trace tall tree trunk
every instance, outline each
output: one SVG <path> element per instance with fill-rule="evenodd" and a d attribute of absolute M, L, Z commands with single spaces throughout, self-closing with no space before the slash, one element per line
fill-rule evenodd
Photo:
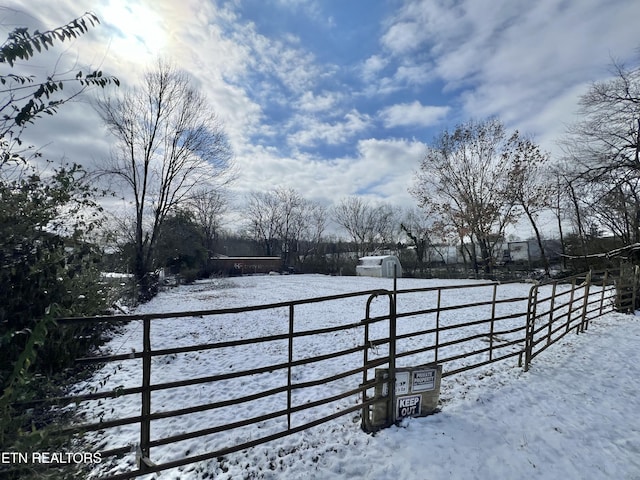
<path fill-rule="evenodd" d="M 137 288 L 138 301 L 143 303 L 149 301 L 157 294 L 158 288 L 157 279 L 154 272 L 152 272 L 153 264 L 152 252 L 148 237 L 137 242 L 135 255 L 134 272 Z"/>
<path fill-rule="evenodd" d="M 560 191 L 560 182 L 557 178 L 557 196 L 556 213 L 556 217 L 558 221 L 558 226 L 560 241 L 562 261 L 563 270 L 567 270 L 567 264 L 566 249 L 563 232 L 562 223 L 560 204 L 560 200 L 561 196 Z"/>
<path fill-rule="evenodd" d="M 471 246 L 470 251 L 468 248 L 467 250 L 470 256 L 474 271 L 476 275 L 477 276 L 479 272 L 479 265 L 477 260 L 476 247 L 474 240 L 470 240 L 470 244 Z"/>
<path fill-rule="evenodd" d="M 492 257 L 490 248 L 487 239 L 483 239 L 479 240 L 482 259 L 483 270 L 485 274 L 492 274 Z"/>
<path fill-rule="evenodd" d="M 540 250 L 546 276 L 550 278 L 550 265 L 545 251 L 540 232 L 538 228 L 534 218 L 530 211 L 526 206 L 527 205 L 522 205 L 525 212 L 531 224 L 535 234 L 538 246 Z"/>
<path fill-rule="evenodd" d="M 575 191 L 572 184 L 568 183 L 569 188 L 573 205 L 575 210 L 576 217 L 576 221 L 578 228 L 578 233 L 581 245 L 586 270 L 589 270 L 588 252 L 585 235 L 582 223 L 582 218 L 578 201 Z"/>

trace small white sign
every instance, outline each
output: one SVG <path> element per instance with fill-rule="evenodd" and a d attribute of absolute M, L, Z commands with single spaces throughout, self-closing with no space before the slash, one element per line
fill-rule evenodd
<path fill-rule="evenodd" d="M 398 397 L 397 402 L 397 411 L 396 420 L 407 417 L 419 415 L 421 410 L 421 395 L 414 395 L 410 396 Z"/>
<path fill-rule="evenodd" d="M 413 376 L 412 381 L 412 393 L 417 392 L 430 391 L 435 389 L 436 369 L 429 369 L 427 370 L 417 370 L 412 372 Z"/>
<path fill-rule="evenodd" d="M 396 382 L 395 391 L 396 395 L 403 395 L 409 393 L 409 372 L 396 372 Z"/>

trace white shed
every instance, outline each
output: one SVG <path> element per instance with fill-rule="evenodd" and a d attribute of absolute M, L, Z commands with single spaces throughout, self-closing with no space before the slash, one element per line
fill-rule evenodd
<path fill-rule="evenodd" d="M 377 277 L 394 278 L 394 267 L 395 265 L 397 278 L 402 277 L 402 269 L 400 261 L 396 256 L 390 255 L 382 255 L 378 256 L 371 256 L 361 257 L 356 268 L 356 274 L 359 276 L 366 276 Z"/>

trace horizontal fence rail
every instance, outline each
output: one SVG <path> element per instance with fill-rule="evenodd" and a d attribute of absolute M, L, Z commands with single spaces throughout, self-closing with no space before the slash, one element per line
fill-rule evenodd
<path fill-rule="evenodd" d="M 635 309 L 635 292 L 637 288 L 637 268 L 632 277 L 632 281 L 628 284 L 628 276 L 619 271 L 590 272 L 585 274 L 532 287 L 527 324 L 527 344 L 525 354 L 525 372 L 529 367 L 531 361 L 538 355 L 571 332 L 580 333 L 588 329 L 589 322 L 597 317 L 616 310 L 628 312 Z M 632 293 L 625 293 L 625 287 Z"/>
<path fill-rule="evenodd" d="M 187 312 L 82 318 L 65 318 L 57 320 L 61 326 L 87 322 L 114 322 L 140 325 L 142 332 L 141 348 L 129 353 L 99 355 L 78 359 L 81 364 L 116 364 L 137 373 L 134 377 L 140 383 L 44 400 L 42 402 L 63 407 L 75 403 L 86 402 L 88 410 L 100 408 L 104 411 L 107 402 L 113 403 L 111 416 L 104 416 L 59 430 L 58 434 L 67 435 L 123 429 L 140 430 L 135 443 L 110 447 L 100 452 L 104 463 L 114 467 L 99 477 L 111 480 L 126 479 L 220 457 L 290 435 L 348 414 L 357 414 L 374 399 L 362 400 L 365 390 L 374 385 L 373 380 L 364 383 L 359 380 L 367 369 L 388 365 L 388 357 L 370 360 L 365 366 L 362 362 L 363 353 L 372 346 L 364 343 L 364 327 L 388 321 L 393 301 L 391 292 L 384 290 L 365 291 L 256 306 Z M 282 330 L 268 335 L 251 336 L 251 325 L 239 337 L 216 342 L 186 344 L 176 347 L 155 346 L 154 327 L 158 322 L 195 322 L 203 326 L 215 324 L 223 327 L 231 322 L 240 323 L 242 314 L 257 311 L 281 317 Z M 221 364 L 218 371 L 206 376 L 167 381 L 161 380 L 161 363 L 189 356 L 188 361 L 205 355 L 223 357 L 228 350 L 241 348 L 265 350 L 264 363 L 247 367 L 235 366 L 224 372 Z M 346 323 L 341 319 L 336 325 L 311 329 L 296 321 L 297 311 L 307 305 L 353 300 L 361 300 L 363 307 L 368 298 L 387 297 L 386 307 L 377 309 L 382 314 Z M 214 385 L 217 398 L 180 408 L 165 408 L 173 392 Z M 185 444 L 195 439 L 217 447 L 213 450 L 160 462 L 154 461 L 154 450 Z M 160 438 L 152 435 L 155 423 L 182 419 L 199 414 L 203 420 L 195 422 L 203 427 Z M 357 340 L 348 348 L 335 347 L 330 341 L 325 343 L 326 351 L 306 350 L 308 339 L 346 335 Z M 125 415 L 125 410 L 118 408 L 119 401 L 134 395 L 139 403 L 138 414 Z M 136 466 L 126 471 L 118 471 L 117 460 L 127 456 L 136 458 Z M 281 379 L 278 387 L 259 388 L 260 380 L 264 376 Z M 389 333 L 375 339 L 375 348 L 388 348 Z M 335 405 L 333 415 L 319 414 L 313 411 L 324 405 Z M 264 405 L 280 405 L 278 409 L 269 409 Z M 239 409 L 244 418 L 237 418 Z"/>
<path fill-rule="evenodd" d="M 59 430 L 60 435 L 83 435 L 100 446 L 103 462 L 99 477 L 109 480 L 126 479 L 221 457 L 290 435 L 346 415 L 353 415 L 366 431 L 372 409 L 381 399 L 376 397 L 375 369 L 387 368 L 393 380 L 396 367 L 435 364 L 443 365 L 443 378 L 500 361 L 516 358 L 526 371 L 535 357 L 571 332 L 582 333 L 593 319 L 612 311 L 634 311 L 639 274 L 637 269 L 631 272 L 614 271 L 594 272 L 557 281 L 532 284 L 528 294 L 523 294 L 522 284 L 492 282 L 400 290 L 372 290 L 254 306 L 186 312 L 58 319 L 59 326 L 104 322 L 124 326 L 123 336 L 134 338 L 130 352 L 109 351 L 79 359 L 77 363 L 98 369 L 98 385 L 88 383 L 65 396 L 29 402 L 59 408 L 79 407 L 78 423 Z M 311 328 L 304 316 L 317 307 L 337 313 L 323 328 Z M 259 324 L 245 324 L 248 311 L 277 319 L 268 332 Z M 362 318 L 341 318 L 341 302 L 359 302 Z M 184 366 L 184 378 L 164 378 L 162 367 L 170 362 Z M 247 352 L 244 365 L 229 365 L 225 359 L 233 352 Z M 205 363 L 210 369 L 206 376 L 188 375 L 193 362 Z M 161 325 L 175 328 L 175 338 L 167 339 L 159 335 Z M 170 425 L 172 434 L 162 437 L 153 434 L 155 427 Z M 113 378 L 117 370 L 125 370 L 127 381 L 118 385 Z M 108 440 L 111 431 L 115 438 L 129 438 L 122 446 Z M 178 405 L 172 399 L 180 394 L 190 402 Z M 188 431 L 183 425 L 186 418 L 197 428 Z M 203 447 L 200 452 L 191 447 L 194 441 Z"/>
<path fill-rule="evenodd" d="M 502 293 L 517 282 L 497 283 L 499 282 L 403 290 L 396 291 L 398 305 L 402 305 L 405 297 L 420 296 L 429 308 L 410 311 L 398 311 L 397 349 L 396 358 L 412 365 L 435 363 L 443 365 L 443 378 L 491 363 L 520 355 L 524 348 L 526 310 L 528 297 L 512 296 Z M 416 326 L 427 327 L 417 329 Z"/>

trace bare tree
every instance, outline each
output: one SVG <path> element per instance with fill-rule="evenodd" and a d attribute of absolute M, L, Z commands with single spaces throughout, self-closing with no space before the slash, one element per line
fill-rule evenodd
<path fill-rule="evenodd" d="M 305 202 L 301 195 L 295 190 L 290 188 L 288 189 L 280 188 L 273 191 L 272 193 L 276 200 L 280 220 L 277 231 L 280 243 L 280 249 L 283 266 L 289 266 L 297 256 L 298 242 L 306 220 L 304 216 L 304 210 Z"/>
<path fill-rule="evenodd" d="M 301 255 L 306 258 L 319 242 L 326 225 L 326 209 L 318 204 L 303 198 L 300 193 L 293 189 L 277 188 L 267 192 L 254 192 L 250 194 L 245 214 L 249 222 L 249 229 L 253 237 L 259 240 L 263 244 L 265 255 L 272 255 L 279 254 L 282 259 L 283 267 L 299 264 Z M 306 246 L 300 246 L 304 242 Z"/>
<path fill-rule="evenodd" d="M 640 242 L 640 219 L 636 212 L 640 212 L 640 177 L 631 177 L 609 182 L 600 182 L 591 189 L 595 195 L 593 210 L 598 219 L 599 223 L 621 240 L 624 245 L 628 245 Z"/>
<path fill-rule="evenodd" d="M 397 213 L 392 207 L 386 204 L 381 204 L 377 206 L 372 205 L 360 197 L 352 196 L 343 199 L 333 210 L 333 217 L 336 223 L 344 228 L 355 244 L 360 257 L 372 252 L 377 244 L 390 244 L 394 238 Z"/>
<path fill-rule="evenodd" d="M 588 257 L 589 252 L 586 232 L 589 230 L 586 226 L 586 221 L 587 214 L 583 198 L 579 189 L 585 185 L 577 180 L 580 178 L 565 178 L 564 184 L 567 189 L 568 195 L 569 203 L 572 208 L 572 218 L 575 230 L 576 230 L 585 263 L 584 268 L 588 270 L 589 268 Z"/>
<path fill-rule="evenodd" d="M 601 175 L 617 171 L 619 177 L 640 176 L 640 68 L 628 69 L 623 65 L 613 63 L 613 79 L 592 84 L 589 90 L 580 98 L 578 115 L 580 120 L 570 126 L 563 142 L 565 150 L 572 161 L 580 166 L 579 172 L 583 177 L 596 180 Z"/>
<path fill-rule="evenodd" d="M 310 255 L 316 253 L 321 242 L 323 234 L 326 228 L 328 217 L 327 208 L 317 202 L 305 201 L 304 210 L 301 217 L 304 221 L 300 222 L 298 257 L 299 263 L 304 263 Z"/>
<path fill-rule="evenodd" d="M 195 222 L 201 230 L 209 260 L 213 257 L 222 225 L 222 220 L 224 215 L 227 211 L 227 200 L 224 194 L 218 190 L 200 189 L 192 194 L 188 202 L 190 209 L 193 214 Z M 207 273 L 210 273 L 209 268 L 207 268 Z M 211 262 L 208 261 L 208 267 Z"/>
<path fill-rule="evenodd" d="M 279 200 L 282 213 L 281 218 L 280 233 L 283 261 L 285 265 L 297 265 L 304 262 L 309 255 L 317 248 L 326 227 L 327 217 L 326 208 L 318 203 L 304 198 L 296 191 L 292 189 L 276 189 L 275 194 Z"/>
<path fill-rule="evenodd" d="M 358 256 L 364 256 L 367 252 L 366 242 L 368 233 L 371 228 L 369 220 L 370 214 L 370 208 L 362 198 L 353 196 L 344 199 L 337 205 L 333 208 L 333 216 L 336 223 L 344 228 L 355 244 L 358 251 Z"/>
<path fill-rule="evenodd" d="M 598 247 L 595 241 L 600 235 L 602 221 L 603 201 L 599 187 L 609 190 L 611 187 L 604 184 L 588 181 L 573 169 L 574 165 L 561 163 L 552 168 L 555 179 L 553 210 L 558 222 L 564 267 L 567 268 L 567 261 L 570 257 L 575 268 L 579 268 L 583 271 L 590 268 L 590 254 L 595 252 Z M 563 225 L 568 221 L 572 230 L 569 234 L 565 234 Z M 618 212 L 610 211 L 609 215 L 616 217 Z"/>
<path fill-rule="evenodd" d="M 367 242 L 371 245 L 378 245 L 382 248 L 387 248 L 390 246 L 395 246 L 398 237 L 399 229 L 399 219 L 401 215 L 401 209 L 392 206 L 386 203 L 381 203 L 372 209 L 371 221 L 373 227 L 370 231 L 370 236 Z"/>
<path fill-rule="evenodd" d="M 245 215 L 249 223 L 249 230 L 251 235 L 262 244 L 263 248 L 264 254 L 270 256 L 275 254 L 279 254 L 278 244 L 281 219 L 281 213 L 278 200 L 272 192 L 250 192 L 245 212 Z"/>
<path fill-rule="evenodd" d="M 469 240 L 471 247 L 469 252 L 477 273 L 476 245 L 480 252 L 485 271 L 490 272 L 495 247 L 503 240 L 506 227 L 516 221 L 509 179 L 510 168 L 505 129 L 498 120 L 491 119 L 479 123 L 471 122 L 457 126 L 452 133 L 445 131 L 433 142 L 421 164 L 410 192 L 418 201 L 420 206 L 432 209 L 449 220 L 459 233 L 463 247 L 465 238 Z"/>
<path fill-rule="evenodd" d="M 107 127 L 116 140 L 111 158 L 103 173 L 122 181 L 134 202 L 136 219 L 134 273 L 138 282 L 141 301 L 153 296 L 153 282 L 148 273 L 154 269 L 154 250 L 162 224 L 169 213 L 184 202 L 195 187 L 214 183 L 230 170 L 231 151 L 222 127 L 207 105 L 206 98 L 193 87 L 187 74 L 160 60 L 155 70 L 147 72 L 140 86 L 117 97 L 104 99 L 97 103 L 97 109 Z"/>
<path fill-rule="evenodd" d="M 509 141 L 509 150 L 506 154 L 510 157 L 511 169 L 509 173 L 511 189 L 510 195 L 518 208 L 522 210 L 532 227 L 539 247 L 546 275 L 550 276 L 550 264 L 545 250 L 541 232 L 538 226 L 537 217 L 541 212 L 552 208 L 555 190 L 555 186 L 550 182 L 549 155 L 541 150 L 531 139 L 524 138 L 516 131 Z"/>
<path fill-rule="evenodd" d="M 413 208 L 407 210 L 401 223 L 400 227 L 410 241 L 410 245 L 414 247 L 417 263 L 417 267 L 421 273 L 424 273 L 424 267 L 425 263 L 431 260 L 430 255 L 431 251 L 436 252 L 435 238 L 441 230 L 441 223 L 436 215 L 423 209 L 417 209 Z M 439 254 L 442 259 L 442 253 Z"/>
<path fill-rule="evenodd" d="M 626 243 L 640 241 L 640 204 L 637 200 L 640 196 L 639 184 L 640 176 L 640 68 L 630 69 L 614 62 L 612 69 L 613 76 L 610 80 L 594 83 L 580 99 L 579 120 L 569 127 L 563 142 L 567 165 L 571 166 L 564 174 L 571 178 L 572 187 L 583 183 L 589 185 L 591 207 L 597 212 L 600 222 Z"/>

